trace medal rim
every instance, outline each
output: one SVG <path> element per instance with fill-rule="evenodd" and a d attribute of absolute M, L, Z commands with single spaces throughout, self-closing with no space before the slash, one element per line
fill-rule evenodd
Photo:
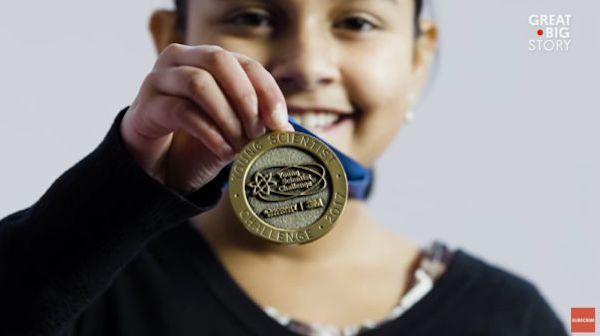
<path fill-rule="evenodd" d="M 321 159 L 318 153 L 298 143 L 291 142 L 283 144 L 279 143 L 273 144 L 267 140 L 261 149 L 256 150 L 243 172 L 241 180 L 233 177 L 235 166 L 239 159 L 239 152 L 232 164 L 232 168 L 229 174 L 229 186 L 228 190 L 230 201 L 236 216 L 244 228 L 252 234 L 263 239 L 282 245 L 306 244 L 322 237 L 334 228 L 345 208 L 348 197 L 348 186 L 347 175 L 337 154 L 323 141 L 311 135 L 302 132 L 272 131 L 249 142 L 240 152 L 241 153 L 255 142 L 263 141 L 274 135 L 285 134 L 297 134 L 308 137 L 325 147 L 331 154 L 333 159 L 326 162 Z M 325 167 L 330 177 L 331 193 L 329 204 L 319 219 L 313 223 L 300 229 L 289 229 L 276 227 L 265 221 L 253 210 L 248 201 L 245 186 L 250 169 L 258 159 L 268 151 L 279 147 L 294 147 L 309 153 L 320 163 Z M 302 231 L 311 231 L 311 237 L 302 241 L 294 241 L 290 242 L 277 239 L 282 233 L 296 233 Z M 334 200 L 336 193 L 344 194 L 339 213 L 333 222 L 329 222 L 326 217 L 335 205 Z M 261 226 L 255 230 L 251 229 L 244 223 L 250 220 L 241 216 L 245 211 L 249 212 L 253 220 L 252 225 Z M 270 234 L 266 236 L 260 233 L 266 229 L 276 232 L 275 237 Z"/>

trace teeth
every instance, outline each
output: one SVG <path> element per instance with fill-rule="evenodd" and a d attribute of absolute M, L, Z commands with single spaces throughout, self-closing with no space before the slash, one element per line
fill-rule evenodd
<path fill-rule="evenodd" d="M 300 114 L 291 113 L 292 117 L 296 118 L 302 126 L 307 128 L 314 129 L 322 129 L 327 127 L 331 125 L 337 121 L 340 117 L 340 115 L 335 113 L 323 113 L 309 112 L 299 113 Z"/>

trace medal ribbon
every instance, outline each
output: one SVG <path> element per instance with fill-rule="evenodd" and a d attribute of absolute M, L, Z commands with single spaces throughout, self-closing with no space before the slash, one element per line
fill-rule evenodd
<path fill-rule="evenodd" d="M 333 146 L 298 123 L 296 119 L 288 115 L 288 118 L 295 130 L 309 135 L 318 139 L 327 145 L 338 157 L 346 173 L 348 181 L 348 186 L 349 198 L 353 198 L 363 200 L 367 198 L 372 181 L 372 171 L 364 166 L 343 153 Z"/>
<path fill-rule="evenodd" d="M 314 137 L 321 141 L 325 144 L 336 154 L 345 170 L 348 182 L 348 197 L 362 200 L 366 199 L 369 193 L 373 179 L 373 174 L 372 170 L 367 168 L 343 153 L 329 143 L 299 124 L 297 120 L 291 116 L 288 115 L 288 119 L 296 131 L 304 133 Z M 226 187 L 229 173 L 232 164 L 230 163 L 220 171 L 216 178 L 220 180 L 224 183 L 223 188 Z"/>

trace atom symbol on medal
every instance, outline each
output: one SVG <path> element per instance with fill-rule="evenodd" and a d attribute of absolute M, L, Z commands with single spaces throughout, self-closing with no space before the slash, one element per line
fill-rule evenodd
<path fill-rule="evenodd" d="M 272 173 L 267 173 L 269 174 L 264 175 L 257 171 L 254 176 L 254 181 L 247 184 L 253 188 L 253 196 L 259 195 L 266 196 L 270 195 L 272 185 L 276 187 L 277 183 L 272 177 Z"/>

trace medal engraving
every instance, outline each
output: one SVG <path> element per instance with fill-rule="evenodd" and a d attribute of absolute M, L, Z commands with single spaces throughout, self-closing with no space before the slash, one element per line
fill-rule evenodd
<path fill-rule="evenodd" d="M 342 212 L 346 202 L 348 188 L 346 176 L 342 165 L 337 157 L 324 143 L 312 136 L 298 132 L 285 132 L 275 131 L 253 140 L 239 153 L 233 163 L 229 178 L 229 194 L 232 205 L 243 226 L 253 234 L 273 242 L 283 244 L 303 244 L 319 238 L 331 230 Z"/>

